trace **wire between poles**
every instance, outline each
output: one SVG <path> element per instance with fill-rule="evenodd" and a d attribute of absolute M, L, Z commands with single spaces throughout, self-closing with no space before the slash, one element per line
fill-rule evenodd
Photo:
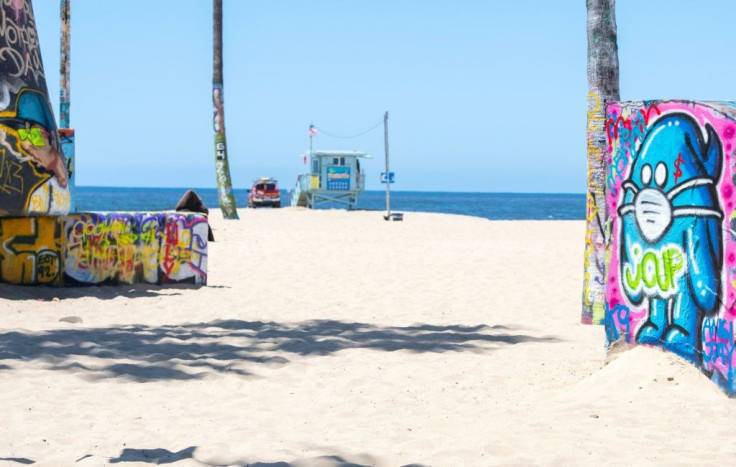
<path fill-rule="evenodd" d="M 383 123 L 383 117 L 380 120 L 368 129 L 360 133 L 350 136 L 342 136 L 330 134 L 320 127 L 315 127 L 320 133 L 330 137 L 342 139 L 350 139 L 358 137 L 363 135 L 373 130 Z"/>

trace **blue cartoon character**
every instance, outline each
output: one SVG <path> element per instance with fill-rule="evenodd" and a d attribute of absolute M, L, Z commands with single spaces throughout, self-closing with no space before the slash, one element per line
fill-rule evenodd
<path fill-rule="evenodd" d="M 618 210 L 621 222 L 619 275 L 623 291 L 634 306 L 644 303 L 648 306 L 648 316 L 636 333 L 636 341 L 644 344 L 659 345 L 695 363 L 701 363 L 701 329 L 704 316 L 714 314 L 718 308 L 721 285 L 722 255 L 721 223 L 723 214 L 719 204 L 716 187 L 721 171 L 722 145 L 716 132 L 709 123 L 702 127 L 688 114 L 676 113 L 660 117 L 647 133 L 632 164 L 629 178 L 622 183 L 623 200 Z"/>

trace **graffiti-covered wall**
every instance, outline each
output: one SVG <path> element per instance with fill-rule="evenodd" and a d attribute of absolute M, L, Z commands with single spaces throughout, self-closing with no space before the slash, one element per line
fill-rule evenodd
<path fill-rule="evenodd" d="M 70 186 L 72 162 L 64 156 L 48 94 L 31 0 L 0 1 L 0 216 L 17 216 L 33 214 L 60 215 L 69 213 L 71 202 Z"/>
<path fill-rule="evenodd" d="M 736 314 L 736 189 L 734 178 L 736 167 L 736 103 L 701 103 L 682 101 L 615 102 L 608 105 L 606 125 L 608 142 L 607 201 L 613 222 L 607 260 L 606 331 L 609 343 L 621 339 L 634 343 L 661 347 L 677 354 L 698 366 L 732 395 L 736 395 L 733 355 L 734 345 L 733 325 Z"/>
<path fill-rule="evenodd" d="M 206 284 L 208 235 L 207 218 L 201 214 L 165 213 L 84 213 L 58 217 L 24 217 L 0 218 L 0 282 L 29 285 L 129 284 L 136 283 L 158 284 L 179 282 Z"/>

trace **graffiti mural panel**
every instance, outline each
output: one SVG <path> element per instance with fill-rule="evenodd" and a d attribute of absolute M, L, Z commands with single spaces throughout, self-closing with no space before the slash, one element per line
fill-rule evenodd
<path fill-rule="evenodd" d="M 64 274 L 67 281 L 89 284 L 110 284 L 190 282 L 200 284 L 206 283 L 207 242 L 207 222 L 204 216 L 191 214 L 165 213 L 90 213 L 63 217 L 65 260 Z"/>
<path fill-rule="evenodd" d="M 731 222 L 736 219 L 734 172 L 736 161 L 736 107 L 728 103 L 699 103 L 683 101 L 616 102 L 607 106 L 606 125 L 608 144 L 607 201 L 612 220 L 607 276 L 605 325 L 608 343 L 621 339 L 630 343 L 656 346 L 675 353 L 700 367 L 731 395 L 736 395 L 732 354 L 734 342 L 733 323 L 736 313 L 736 237 Z"/>
<path fill-rule="evenodd" d="M 153 284 L 172 283 L 206 284 L 207 256 L 207 217 L 197 214 L 165 213 L 81 213 L 62 217 L 44 217 L 0 218 L 0 282 L 28 285 L 91 285 L 147 283 Z"/>
<path fill-rule="evenodd" d="M 61 215 L 69 213 L 71 202 L 70 184 L 71 172 L 71 161 L 64 157 L 53 113 L 50 106 L 32 6 L 30 0 L 16 0 L 0 2 L 0 116 L 0 216 L 16 216 L 32 214 Z"/>
<path fill-rule="evenodd" d="M 160 260 L 161 282 L 182 282 L 205 283 L 207 266 L 208 227 L 206 218 L 202 216 L 175 214 L 166 214 L 165 235 L 162 242 Z"/>
<path fill-rule="evenodd" d="M 135 224 L 133 215 L 125 213 L 87 213 L 68 216 L 61 219 L 64 238 L 65 277 L 70 281 L 86 284 L 124 283 L 128 284 L 136 282 L 136 274 L 139 261 L 138 248 L 140 236 L 139 230 Z"/>
<path fill-rule="evenodd" d="M 0 277 L 3 282 L 14 284 L 43 285 L 57 285 L 61 283 L 61 239 L 56 218 L 50 217 L 31 217 L 27 218 L 0 218 Z"/>

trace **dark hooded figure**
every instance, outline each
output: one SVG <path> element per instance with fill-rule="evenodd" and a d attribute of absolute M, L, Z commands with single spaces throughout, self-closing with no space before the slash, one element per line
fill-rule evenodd
<path fill-rule="evenodd" d="M 209 211 L 202 201 L 198 194 L 191 189 L 186 191 L 177 204 L 175 210 L 178 211 L 188 211 L 201 213 L 208 215 Z M 215 241 L 213 233 L 208 221 L 208 241 L 212 242 Z"/>

